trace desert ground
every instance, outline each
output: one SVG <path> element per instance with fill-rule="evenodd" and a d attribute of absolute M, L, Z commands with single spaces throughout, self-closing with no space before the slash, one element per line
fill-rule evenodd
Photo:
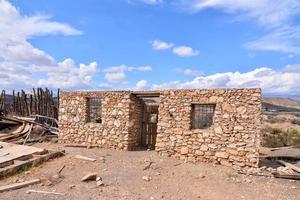
<path fill-rule="evenodd" d="M 39 143 L 34 146 L 55 150 L 60 149 L 65 149 L 65 156 L 55 159 L 11 177 L 0 181 L 0 185 L 2 185 L 34 179 L 38 178 L 42 178 L 42 183 L 16 190 L 0 193 L 0 199 L 17 199 L 15 200 L 30 199 L 88 199 L 92 200 L 105 199 L 195 199 L 215 200 L 220 199 L 226 200 L 241 199 L 257 200 L 278 199 L 296 200 L 300 199 L 300 182 L 275 178 L 241 175 L 231 168 L 223 166 L 206 163 L 185 163 L 181 160 L 177 160 L 173 158 L 159 156 L 153 151 L 121 151 L 105 149 L 92 148 L 92 149 L 73 147 L 65 147 L 61 144 L 45 143 Z M 103 180 L 104 186 L 97 186 L 95 181 L 85 182 L 81 182 L 81 179 L 85 174 L 95 172 Z M 25 193 L 30 189 L 63 193 L 64 195 Z M 74 158 L 76 154 L 97 159 L 95 162 L 81 160 Z M 57 175 L 58 171 L 64 164 L 65 166 L 60 175 Z M 149 162 L 153 162 L 149 169 L 143 169 L 149 166 Z"/>

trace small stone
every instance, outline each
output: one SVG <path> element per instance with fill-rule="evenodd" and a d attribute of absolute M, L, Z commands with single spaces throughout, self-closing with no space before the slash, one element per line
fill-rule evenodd
<path fill-rule="evenodd" d="M 99 159 L 100 161 L 105 162 L 105 157 L 104 156 L 100 156 Z"/>
<path fill-rule="evenodd" d="M 96 184 L 99 188 L 99 186 L 104 186 L 104 182 L 103 184 L 102 180 L 100 180 L 96 182 Z"/>
<path fill-rule="evenodd" d="M 214 130 L 216 134 L 222 134 L 222 132 L 223 132 L 221 127 L 219 125 L 217 128 L 216 126 Z"/>
<path fill-rule="evenodd" d="M 101 177 L 97 177 L 96 180 L 97 181 L 99 181 L 103 179 Z"/>
<path fill-rule="evenodd" d="M 81 179 L 82 182 L 94 180 L 96 180 L 97 176 L 97 174 L 95 173 L 89 173 L 87 174 L 83 177 Z"/>
<path fill-rule="evenodd" d="M 75 188 L 75 185 L 69 185 L 70 190 L 71 189 Z"/>
<path fill-rule="evenodd" d="M 146 175 L 142 177 L 143 180 L 149 182 L 151 179 L 151 177 Z"/>
<path fill-rule="evenodd" d="M 242 126 L 238 126 L 240 125 L 236 126 L 235 125 L 234 130 L 244 130 L 244 127 Z"/>
<path fill-rule="evenodd" d="M 206 151 L 209 149 L 207 145 L 201 145 L 200 150 L 205 152 Z"/>
<path fill-rule="evenodd" d="M 223 113 L 224 112 L 233 112 L 233 108 L 230 104 L 226 103 L 225 102 L 222 106 Z"/>
<path fill-rule="evenodd" d="M 232 165 L 232 163 L 231 163 L 227 160 L 223 159 L 220 161 L 221 165 L 223 165 L 229 167 L 233 166 Z"/>
<path fill-rule="evenodd" d="M 224 152 L 216 152 L 215 156 L 221 158 L 225 158 L 225 159 L 229 157 L 228 153 Z"/>
<path fill-rule="evenodd" d="M 202 179 L 206 177 L 204 174 L 199 174 L 199 178 L 203 178 Z"/>
<path fill-rule="evenodd" d="M 186 147 L 182 147 L 180 152 L 181 152 L 182 155 L 188 154 L 188 148 Z"/>
<path fill-rule="evenodd" d="M 247 183 L 252 183 L 252 180 L 250 179 L 245 179 L 244 181 Z"/>
<path fill-rule="evenodd" d="M 52 176 L 52 178 L 57 179 L 58 179 L 62 176 L 58 175 L 60 174 L 56 174 Z"/>
<path fill-rule="evenodd" d="M 247 110 L 247 108 L 243 106 L 237 108 L 237 112 L 240 114 L 244 114 Z"/>

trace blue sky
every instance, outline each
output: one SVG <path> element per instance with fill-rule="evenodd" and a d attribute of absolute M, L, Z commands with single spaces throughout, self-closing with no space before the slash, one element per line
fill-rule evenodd
<path fill-rule="evenodd" d="M 10 1 L 0 0 L 0 88 L 9 89 L 27 89 L 35 86 L 55 88 L 59 87 L 65 90 L 100 90 L 123 89 L 143 90 L 173 88 L 249 87 L 261 87 L 266 94 L 298 94 L 300 90 L 299 78 L 300 74 L 300 28 L 299 24 L 300 4 L 299 0 L 254 0 L 250 2 L 242 0 L 103 0 L 67 0 L 63 1 L 37 0 L 16 0 Z"/>

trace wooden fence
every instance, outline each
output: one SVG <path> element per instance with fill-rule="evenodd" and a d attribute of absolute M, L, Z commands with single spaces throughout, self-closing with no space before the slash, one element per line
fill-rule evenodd
<path fill-rule="evenodd" d="M 53 118 L 58 119 L 59 95 L 59 88 L 55 97 L 52 90 L 51 91 L 46 88 L 45 90 L 41 88 L 36 88 L 38 89 L 33 88 L 32 92 L 26 93 L 24 90 L 18 91 L 13 90 L 12 94 L 7 94 L 3 89 L 0 96 L 0 111 L 6 114 L 21 116 L 28 117 L 28 116 L 37 115 L 47 116 Z"/>

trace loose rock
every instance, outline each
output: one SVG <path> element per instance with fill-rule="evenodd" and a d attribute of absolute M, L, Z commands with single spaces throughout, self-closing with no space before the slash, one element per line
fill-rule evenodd
<path fill-rule="evenodd" d="M 95 173 L 89 173 L 87 174 L 81 178 L 81 180 L 82 182 L 96 180 L 97 176 L 97 174 Z"/>

